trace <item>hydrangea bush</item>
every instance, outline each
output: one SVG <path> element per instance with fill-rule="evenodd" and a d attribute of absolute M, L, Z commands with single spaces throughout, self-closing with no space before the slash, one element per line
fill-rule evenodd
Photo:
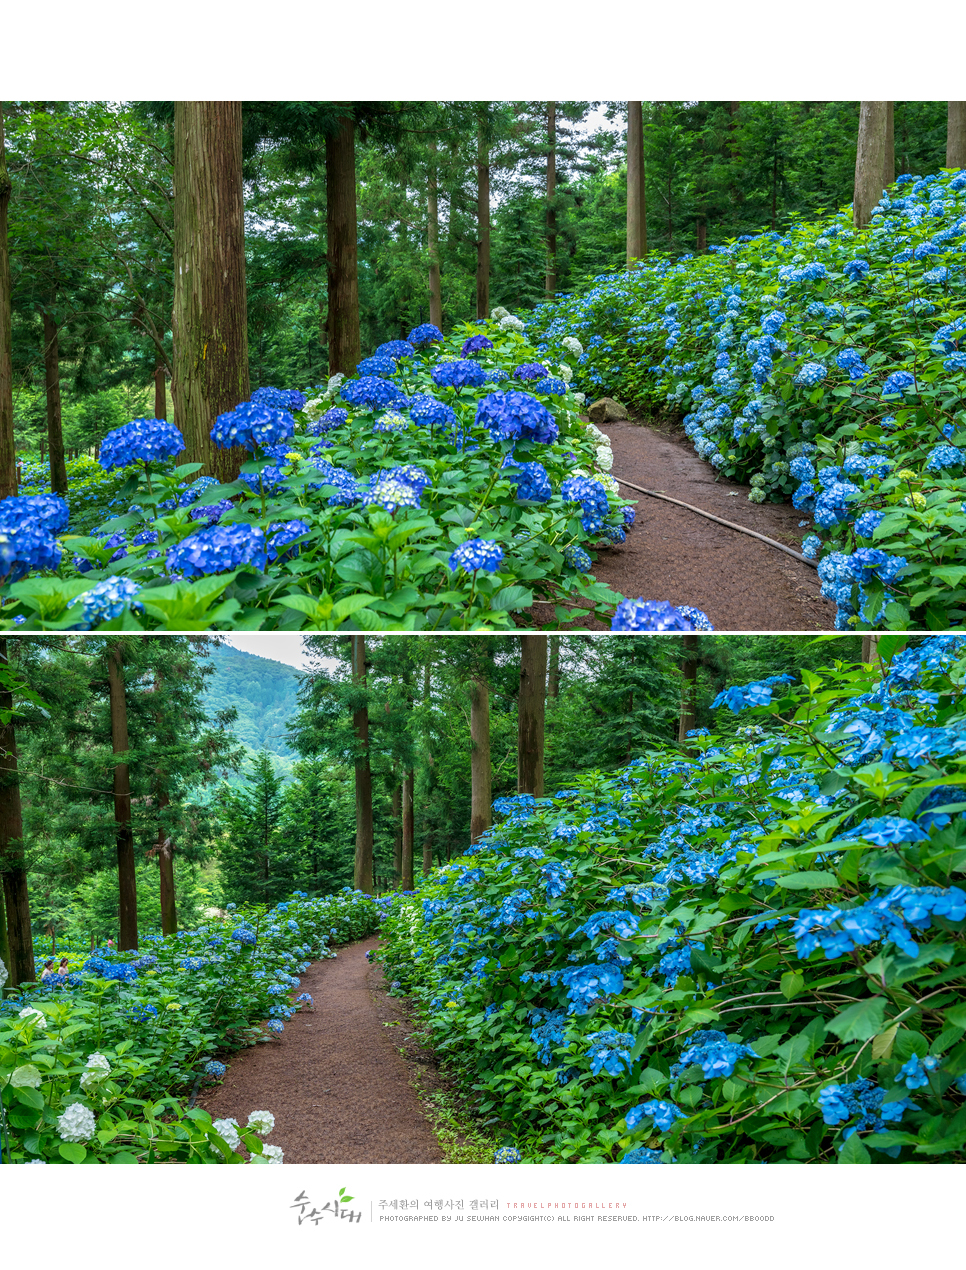
<path fill-rule="evenodd" d="M 611 391 L 642 404 L 679 410 L 698 454 L 726 476 L 751 482 L 752 501 L 789 499 L 815 519 L 811 553 L 836 554 L 835 579 L 823 579 L 824 594 L 837 602 L 839 629 L 947 628 L 962 625 L 966 612 L 966 409 L 966 171 L 902 177 L 881 198 L 867 229 L 854 230 L 850 208 L 816 222 L 740 239 L 675 261 L 653 252 L 631 272 L 599 277 L 589 291 L 538 306 L 526 330 L 541 356 L 574 358 L 574 384 L 595 397 Z M 867 548 L 882 554 L 874 570 L 855 555 Z"/>
<path fill-rule="evenodd" d="M 381 907 L 372 898 L 348 888 L 334 896 L 311 900 L 303 891 L 273 908 L 229 905 L 229 917 L 171 937 L 147 936 L 136 953 L 99 948 L 89 955 L 71 955 L 71 968 L 0 1002 L 0 1101 L 8 1137 L 0 1141 L 6 1162 L 132 1163 L 177 1160 L 198 1163 L 238 1163 L 243 1148 L 255 1163 L 281 1163 L 281 1149 L 261 1142 L 274 1126 L 270 1112 L 254 1111 L 246 1127 L 211 1119 L 207 1112 L 183 1104 L 188 1092 L 225 1075 L 226 1065 L 215 1056 L 281 1033 L 288 1017 L 313 1004 L 298 978 L 312 960 L 336 955 L 331 946 L 368 936 L 377 926 Z"/>
<path fill-rule="evenodd" d="M 243 628 L 433 630 L 510 628 L 514 615 L 541 598 L 558 604 L 557 619 L 594 612 L 610 617 L 621 598 L 571 561 L 585 565 L 593 548 L 622 540 L 628 524 L 604 435 L 578 418 L 582 400 L 566 386 L 570 369 L 545 358 L 538 364 L 518 322 L 500 317 L 463 326 L 446 339 L 429 323 L 377 349 L 352 377 L 339 376 L 304 393 L 266 388 L 212 422 L 216 446 L 244 445 L 251 452 L 238 480 L 224 486 L 199 475 L 199 464 L 173 465 L 181 434 L 164 420 L 136 420 L 111 433 L 100 451 L 103 467 L 127 474 L 110 510 L 122 512 L 86 535 L 74 517 L 69 526 L 43 529 L 8 562 L 0 551 L 4 628 L 103 630 Z M 126 585 L 109 587 L 110 604 L 79 602 L 91 589 L 120 576 Z M 0 502 L 0 527 L 20 514 L 19 499 Z"/>
<path fill-rule="evenodd" d="M 918 1163 L 966 1161 L 966 783 L 966 638 L 946 634 L 901 651 L 902 636 L 882 636 L 884 674 L 846 664 L 730 688 L 715 701 L 728 734 L 693 733 L 688 749 L 651 750 L 618 772 L 588 774 L 552 797 L 516 796 L 493 804 L 502 823 L 410 895 L 395 898 L 384 923 L 386 974 L 416 999 L 436 1048 L 456 1069 L 486 1116 L 500 1124 L 530 1162 L 710 1163 L 767 1162 Z"/>

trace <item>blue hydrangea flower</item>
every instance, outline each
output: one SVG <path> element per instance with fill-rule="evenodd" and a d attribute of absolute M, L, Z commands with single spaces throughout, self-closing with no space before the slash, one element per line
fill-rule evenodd
<path fill-rule="evenodd" d="M 623 1164 L 657 1164 L 662 1162 L 662 1156 L 663 1152 L 659 1149 L 643 1147 L 639 1147 L 631 1151 L 625 1152 L 618 1163 Z"/>
<path fill-rule="evenodd" d="M 0 582 L 15 582 L 21 580 L 32 569 L 58 569 L 63 550 L 43 524 L 36 520 L 22 519 L 19 506 L 9 506 L 23 503 L 26 499 L 8 498 L 0 501 Z"/>
<path fill-rule="evenodd" d="M 42 527 L 47 533 L 53 536 L 64 532 L 68 528 L 69 510 L 67 503 L 58 495 L 51 493 L 23 496 L 10 496 L 0 501 L 0 524 L 9 530 L 26 522 Z"/>
<path fill-rule="evenodd" d="M 295 420 L 288 411 L 276 409 L 252 401 L 240 403 L 234 410 L 219 415 L 210 433 L 211 439 L 218 448 L 241 446 L 249 450 L 279 444 L 289 439 L 295 431 Z"/>
<path fill-rule="evenodd" d="M 285 411 L 300 411 L 305 404 L 306 399 L 304 394 L 297 390 L 282 390 L 271 387 L 260 387 L 251 394 L 251 402 L 273 409 Z"/>
<path fill-rule="evenodd" d="M 699 610 L 692 606 L 677 606 L 680 614 L 691 622 L 692 626 L 695 631 L 715 631 L 713 625 L 708 617 L 703 611 Z"/>
<path fill-rule="evenodd" d="M 269 525 L 267 532 L 266 552 L 269 560 L 273 561 L 291 558 L 299 554 L 300 548 L 291 546 L 292 543 L 310 532 L 310 527 L 306 522 L 299 519 L 295 519 L 287 522 L 277 522 Z"/>
<path fill-rule="evenodd" d="M 782 312 L 778 310 L 774 310 L 764 316 L 761 323 L 763 331 L 769 335 L 775 335 L 779 331 L 786 321 L 786 315 Z"/>
<path fill-rule="evenodd" d="M 436 385 L 459 389 L 466 387 L 478 387 L 486 382 L 485 373 L 482 367 L 476 362 L 466 359 L 440 363 L 431 370 L 431 377 Z"/>
<path fill-rule="evenodd" d="M 896 1082 L 902 1081 L 909 1090 L 928 1086 L 929 1082 L 928 1073 L 939 1069 L 941 1059 L 932 1055 L 924 1058 L 914 1054 L 906 1063 L 901 1066 L 895 1077 Z"/>
<path fill-rule="evenodd" d="M 407 337 L 409 343 L 416 347 L 443 340 L 443 335 L 439 328 L 430 323 L 423 323 L 414 328 Z"/>
<path fill-rule="evenodd" d="M 796 375 L 794 382 L 799 385 L 811 388 L 822 382 L 827 376 L 827 369 L 823 364 L 816 362 L 805 362 Z"/>
<path fill-rule="evenodd" d="M 674 1079 L 691 1065 L 700 1066 L 706 1079 L 714 1077 L 730 1077 L 737 1063 L 743 1057 L 757 1058 L 754 1050 L 743 1044 L 729 1041 L 724 1033 L 714 1030 L 704 1030 L 692 1033 L 678 1063 L 672 1067 L 671 1074 Z"/>
<path fill-rule="evenodd" d="M 495 438 L 511 440 L 522 439 L 549 444 L 557 439 L 559 430 L 554 418 L 541 403 L 531 395 L 520 391 L 513 390 L 506 392 L 497 392 L 489 394 L 480 400 L 477 407 L 476 424 L 487 428 Z"/>
<path fill-rule="evenodd" d="M 513 378 L 524 380 L 539 380 L 548 376 L 549 372 L 547 368 L 539 364 L 521 364 L 514 369 L 513 374 Z"/>
<path fill-rule="evenodd" d="M 332 407 L 323 414 L 319 419 L 308 426 L 307 431 L 310 435 L 323 435 L 327 432 L 344 425 L 348 420 L 348 411 L 341 407 Z"/>
<path fill-rule="evenodd" d="M 551 376 L 549 376 L 533 384 L 533 391 L 556 396 L 565 396 L 568 390 L 567 385 L 563 379 Z"/>
<path fill-rule="evenodd" d="M 565 562 L 578 572 L 588 572 L 592 566 L 592 560 L 588 553 L 578 545 L 572 544 L 565 547 L 563 553 Z"/>
<path fill-rule="evenodd" d="M 374 376 L 384 378 L 394 375 L 396 368 L 395 360 L 384 355 L 374 355 L 359 362 L 356 368 L 356 374 L 360 376 Z"/>
<path fill-rule="evenodd" d="M 408 398 L 390 381 L 377 376 L 367 375 L 360 378 L 350 380 L 343 384 L 339 391 L 343 400 L 360 407 L 368 409 L 380 408 L 405 409 L 409 404 Z"/>
<path fill-rule="evenodd" d="M 493 343 L 487 337 L 480 335 L 476 335 L 468 338 L 464 343 L 461 349 L 460 356 L 464 358 L 468 357 L 472 354 L 493 348 Z"/>
<path fill-rule="evenodd" d="M 854 532 L 859 537 L 871 538 L 878 527 L 884 519 L 884 513 L 880 511 L 870 510 L 859 516 L 854 523 Z"/>
<path fill-rule="evenodd" d="M 516 1148 L 510 1147 L 504 1147 L 497 1149 L 494 1153 L 494 1163 L 499 1164 L 513 1164 L 522 1162 L 522 1157 L 520 1153 Z"/>
<path fill-rule="evenodd" d="M 100 464 L 106 471 L 130 465 L 138 461 L 151 462 L 172 458 L 185 449 L 184 439 L 178 427 L 163 420 L 142 418 L 133 421 L 108 433 L 101 445 L 98 458 Z"/>
<path fill-rule="evenodd" d="M 498 571 L 503 559 L 503 549 L 495 541 L 480 539 L 471 539 L 458 546 L 449 558 L 449 568 L 455 573 L 461 568 L 468 572 L 480 569 L 490 573 Z"/>
<path fill-rule="evenodd" d="M 168 550 L 166 557 L 166 566 L 169 572 L 191 578 L 231 571 L 246 565 L 265 571 L 267 559 L 265 534 L 260 528 L 246 524 L 215 525 L 190 536 Z"/>
<path fill-rule="evenodd" d="M 907 389 L 915 386 L 915 378 L 912 373 L 905 371 L 895 371 L 887 377 L 882 389 L 882 395 L 901 394 Z"/>
<path fill-rule="evenodd" d="M 927 471 L 940 471 L 945 468 L 960 466 L 966 461 L 966 455 L 963 450 L 948 444 L 941 444 L 934 447 L 930 452 L 925 466 Z"/>
<path fill-rule="evenodd" d="M 642 597 L 637 600 L 623 599 L 617 607 L 611 623 L 611 630 L 616 631 L 678 631 L 689 632 L 696 629 L 690 620 L 677 608 L 664 601 L 644 601 Z"/>
<path fill-rule="evenodd" d="M 864 279 L 868 274 L 870 270 L 870 266 L 869 262 L 863 259 L 857 258 L 846 263 L 843 267 L 843 271 L 850 281 L 859 281 Z"/>
<path fill-rule="evenodd" d="M 545 468 L 538 462 L 517 463 L 509 460 L 503 464 L 505 473 L 509 480 L 517 485 L 516 495 L 519 500 L 541 503 L 548 501 L 552 495 L 552 488 Z"/>
<path fill-rule="evenodd" d="M 365 506 L 379 507 L 388 512 L 393 513 L 401 507 L 420 507 L 420 492 L 412 485 L 394 476 L 388 474 L 364 494 Z"/>
<path fill-rule="evenodd" d="M 70 602 L 69 610 L 81 605 L 81 623 L 76 629 L 90 629 L 97 624 L 114 620 L 130 607 L 142 609 L 143 605 L 135 599 L 142 587 L 130 578 L 115 576 L 100 581 Z"/>
<path fill-rule="evenodd" d="M 273 1018 L 268 1021 L 266 1025 L 268 1030 L 276 1034 L 282 1033 L 284 1029 L 283 1023 L 278 1019 Z"/>
<path fill-rule="evenodd" d="M 413 356 L 415 350 L 413 344 L 408 341 L 400 340 L 393 340 L 380 345 L 375 351 L 375 356 L 385 356 L 391 358 L 394 362 Z"/>
<path fill-rule="evenodd" d="M 420 426 L 443 430 L 450 428 L 458 429 L 458 420 L 451 407 L 428 394 L 416 393 L 411 399 L 409 410 L 410 418 Z"/>
<path fill-rule="evenodd" d="M 667 1132 L 677 1120 L 687 1118 L 687 1113 L 683 1112 L 677 1105 L 669 1101 L 652 1099 L 630 1110 L 625 1117 L 628 1129 L 633 1130 L 643 1119 L 648 1118 L 652 1119 L 655 1128 Z"/>

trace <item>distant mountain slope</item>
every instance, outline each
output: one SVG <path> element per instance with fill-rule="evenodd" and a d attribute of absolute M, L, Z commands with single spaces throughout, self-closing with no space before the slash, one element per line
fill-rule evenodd
<path fill-rule="evenodd" d="M 233 730 L 238 739 L 256 751 L 263 748 L 276 755 L 290 759 L 296 756 L 284 727 L 298 710 L 297 693 L 303 674 L 292 666 L 223 645 L 211 648 L 211 659 L 215 672 L 208 681 L 205 699 L 209 715 L 235 706 L 238 716 Z"/>

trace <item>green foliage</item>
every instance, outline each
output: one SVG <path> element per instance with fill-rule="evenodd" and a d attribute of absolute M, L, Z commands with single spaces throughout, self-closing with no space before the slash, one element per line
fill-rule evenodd
<path fill-rule="evenodd" d="M 959 787 L 965 782 L 962 736 L 966 666 L 962 639 L 942 636 L 897 653 L 882 672 L 841 664 L 802 672 L 802 685 L 772 688 L 739 737 L 707 736 L 693 759 L 654 746 L 621 771 L 588 773 L 552 798 L 497 801 L 505 820 L 478 845 L 425 881 L 416 898 L 398 897 L 385 922 L 387 976 L 400 982 L 424 1010 L 435 1048 L 459 1071 L 463 1087 L 533 1162 L 771 1162 L 914 1163 L 962 1159 L 966 1141 L 964 838 Z"/>

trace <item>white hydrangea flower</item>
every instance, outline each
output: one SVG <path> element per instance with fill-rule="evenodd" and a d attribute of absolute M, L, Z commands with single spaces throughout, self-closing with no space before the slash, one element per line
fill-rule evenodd
<path fill-rule="evenodd" d="M 34 1007 L 26 1007 L 19 1012 L 18 1017 L 33 1022 L 38 1028 L 45 1029 L 47 1025 L 45 1017 L 41 1011 Z"/>
<path fill-rule="evenodd" d="M 81 1088 L 86 1091 L 92 1086 L 98 1084 L 110 1074 L 111 1069 L 109 1061 L 100 1052 L 93 1052 L 88 1058 L 85 1070 L 80 1079 Z"/>
<path fill-rule="evenodd" d="M 9 973 L 2 959 L 0 959 L 0 989 L 2 989 L 5 985 L 9 976 Z"/>
<path fill-rule="evenodd" d="M 324 411 L 324 399 L 320 397 L 307 401 L 302 408 L 303 413 L 310 417 L 318 417 L 315 412 L 320 412 Z"/>
<path fill-rule="evenodd" d="M 27 1064 L 16 1068 L 9 1077 L 9 1083 L 14 1088 L 40 1088 L 42 1077 L 38 1068 L 32 1064 Z"/>
<path fill-rule="evenodd" d="M 519 332 L 523 332 L 525 328 L 523 322 L 517 317 L 509 314 L 500 321 L 501 330 L 511 330 Z"/>
<path fill-rule="evenodd" d="M 600 443 L 604 443 L 611 444 L 605 433 L 592 422 L 588 422 L 585 426 L 586 432 Z"/>
<path fill-rule="evenodd" d="M 619 495 L 619 485 L 616 479 L 612 476 L 605 472 L 595 474 L 594 478 L 609 492 L 615 495 Z"/>
<path fill-rule="evenodd" d="M 581 392 L 575 392 L 573 395 L 575 402 L 579 405 L 585 404 L 586 400 L 586 395 Z"/>
<path fill-rule="evenodd" d="M 72 1103 L 60 1116 L 57 1121 L 57 1127 L 63 1141 L 70 1143 L 83 1143 L 88 1141 L 96 1134 L 96 1122 L 93 1112 L 87 1107 L 80 1103 Z"/>
<path fill-rule="evenodd" d="M 598 466 L 608 472 L 613 465 L 613 451 L 609 445 L 601 445 L 596 448 L 596 459 Z"/>
<path fill-rule="evenodd" d="M 490 316 L 492 320 L 500 321 L 506 317 L 510 316 L 509 311 L 505 308 L 500 306 L 493 309 Z"/>
<path fill-rule="evenodd" d="M 252 1129 L 261 1136 L 266 1136 L 273 1131 L 275 1123 L 274 1115 L 269 1111 L 253 1111 L 249 1117 L 247 1127 Z"/>
<path fill-rule="evenodd" d="M 254 1164 L 258 1163 L 265 1164 L 281 1164 L 283 1161 L 283 1149 L 274 1145 L 264 1145 L 261 1155 L 253 1154 L 250 1158 L 249 1163 Z"/>
<path fill-rule="evenodd" d="M 332 399 L 336 394 L 341 384 L 346 378 L 344 373 L 340 372 L 329 378 L 325 398 Z"/>
<path fill-rule="evenodd" d="M 237 1150 L 241 1144 L 241 1140 L 237 1131 L 238 1123 L 235 1119 L 230 1118 L 215 1120 L 212 1125 L 213 1130 L 220 1135 L 232 1150 Z"/>
<path fill-rule="evenodd" d="M 576 337 L 569 336 L 562 338 L 561 343 L 564 349 L 576 357 L 582 356 L 584 350 L 580 341 Z"/>
<path fill-rule="evenodd" d="M 569 385 L 571 383 L 573 376 L 573 372 L 569 365 L 565 363 L 561 363 L 559 367 L 560 376 L 564 383 Z"/>

